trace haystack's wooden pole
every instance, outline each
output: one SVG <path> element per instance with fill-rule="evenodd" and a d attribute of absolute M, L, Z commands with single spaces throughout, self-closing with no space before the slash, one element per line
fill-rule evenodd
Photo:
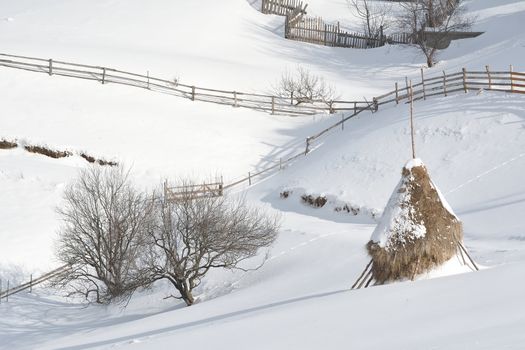
<path fill-rule="evenodd" d="M 372 264 L 373 262 L 373 260 L 370 260 L 370 261 L 366 266 L 362 273 L 352 286 L 351 289 L 354 289 L 362 278 L 363 278 L 365 274 L 368 270 Z"/>
<path fill-rule="evenodd" d="M 461 248 L 472 264 L 477 271 L 479 271 L 479 269 L 478 267 L 469 254 L 466 249 L 461 242 L 458 241 L 458 244 L 460 248 Z"/>
<path fill-rule="evenodd" d="M 465 259 L 464 255 L 461 249 L 461 247 L 460 249 L 458 244 L 458 248 L 459 254 L 460 255 L 463 262 L 463 265 L 467 265 L 467 263 Z M 457 253 L 456 254 L 457 256 Z"/>
<path fill-rule="evenodd" d="M 413 94 L 412 81 L 410 81 L 409 89 L 410 109 L 410 118 L 411 136 L 412 154 L 412 158 L 415 159 L 416 158 L 415 147 L 415 141 L 413 116 Z"/>
<path fill-rule="evenodd" d="M 370 284 L 373 280 L 373 275 L 371 275 L 369 279 L 365 285 L 364 288 L 370 287 L 369 286 Z"/>
<path fill-rule="evenodd" d="M 370 269 L 367 274 L 365 276 L 363 280 L 359 284 L 356 289 L 361 289 L 365 284 L 365 283 L 372 274 L 372 272 Z"/>

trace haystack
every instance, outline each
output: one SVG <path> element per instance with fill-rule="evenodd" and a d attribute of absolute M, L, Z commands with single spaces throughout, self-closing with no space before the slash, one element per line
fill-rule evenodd
<path fill-rule="evenodd" d="M 461 243 L 463 239 L 462 225 L 430 178 L 427 170 L 421 160 L 413 159 L 406 164 L 402 171 L 402 178 L 391 196 L 383 215 L 370 240 L 366 246 L 372 260 L 354 286 L 368 286 L 372 280 L 377 284 L 383 284 L 391 281 L 411 279 L 420 274 L 428 272 L 450 260 L 464 248 Z"/>

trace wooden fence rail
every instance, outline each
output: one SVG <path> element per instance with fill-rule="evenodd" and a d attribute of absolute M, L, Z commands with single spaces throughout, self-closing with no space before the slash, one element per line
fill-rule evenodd
<path fill-rule="evenodd" d="M 424 77 L 423 68 L 421 72 L 421 80 L 412 84 L 414 101 L 423 100 L 435 96 L 446 96 L 456 93 L 466 93 L 470 90 L 484 90 L 511 93 L 525 94 L 525 73 L 513 71 L 512 67 L 507 71 L 491 71 L 487 65 L 484 71 L 467 71 L 463 69 L 459 72 L 428 77 Z M 406 78 L 403 84 L 396 82 L 393 90 L 373 98 L 364 106 L 357 106 L 347 115 L 343 115 L 341 120 L 311 136 L 305 139 L 305 150 L 286 159 L 280 159 L 276 164 L 248 175 L 224 186 L 225 190 L 243 184 L 252 185 L 257 177 L 262 177 L 284 168 L 287 164 L 307 155 L 315 147 L 315 142 L 329 135 L 333 130 L 344 129 L 344 123 L 365 111 L 375 112 L 382 106 L 390 104 L 408 103 L 410 95 L 408 79 Z"/>
<path fill-rule="evenodd" d="M 373 98 L 370 102 L 366 101 L 338 101 L 323 102 L 324 106 L 313 105 L 307 106 L 295 105 L 298 101 L 292 98 L 279 97 L 267 95 L 210 89 L 181 84 L 175 81 L 166 80 L 104 67 L 72 63 L 54 60 L 4 54 L 0 54 L 0 66 L 16 68 L 45 73 L 52 75 L 61 75 L 99 81 L 104 84 L 109 82 L 134 86 L 167 93 L 191 99 L 267 111 L 274 113 L 305 114 L 345 112 L 350 113 L 335 124 L 305 139 L 305 151 L 294 155 L 286 159 L 280 159 L 278 163 L 262 170 L 257 171 L 232 183 L 224 185 L 223 189 L 227 189 L 243 183 L 252 184 L 255 179 L 277 169 L 281 169 L 288 163 L 310 152 L 315 141 L 325 136 L 331 131 L 339 127 L 343 128 L 346 121 L 365 111 L 376 112 L 382 105 L 407 101 L 409 96 L 408 79 L 403 83 L 395 83 L 394 90 Z M 421 81 L 412 84 L 414 101 L 440 95 L 447 96 L 452 93 L 465 92 L 474 89 L 525 94 L 525 73 L 513 71 L 512 66 L 509 71 L 491 71 L 487 65 L 484 70 L 476 71 L 463 71 L 430 77 L 424 77 L 424 73 L 421 69 Z"/>
<path fill-rule="evenodd" d="M 39 277 L 34 280 L 31 276 L 30 281 L 9 289 L 9 283 L 6 291 L 0 290 L 0 300 L 5 299 L 8 301 L 9 296 L 16 294 L 25 290 L 32 290 L 32 288 L 44 282 L 51 280 L 52 278 L 60 276 L 70 271 L 72 265 L 66 264 Z"/>
<path fill-rule="evenodd" d="M 149 73 L 145 75 L 128 72 L 106 67 L 80 64 L 56 60 L 4 54 L 0 54 L 0 66 L 54 75 L 97 81 L 103 84 L 112 83 L 136 87 L 189 99 L 193 101 L 200 101 L 236 107 L 240 107 L 277 114 L 294 115 L 311 115 L 323 113 L 334 113 L 334 111 L 351 111 L 354 105 L 363 105 L 364 101 L 326 101 L 316 100 L 304 103 L 293 97 L 275 96 L 262 94 L 204 88 L 191 85 L 183 84 L 175 80 L 169 80 L 152 77 Z"/>

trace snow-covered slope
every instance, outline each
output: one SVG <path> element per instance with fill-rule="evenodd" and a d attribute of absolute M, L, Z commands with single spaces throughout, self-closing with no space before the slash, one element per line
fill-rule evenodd
<path fill-rule="evenodd" d="M 136 296 L 127 308 L 86 306 L 54 295 L 54 289 L 38 289 L 34 295 L 21 294 L 0 305 L 0 349 L 112 348 L 163 349 L 176 345 L 196 348 L 315 349 L 323 348 L 392 349 L 520 349 L 525 340 L 521 331 L 525 326 L 524 292 L 525 242 L 524 223 L 525 183 L 520 179 L 525 169 L 523 96 L 471 91 L 467 94 L 431 99 L 416 103 L 416 150 L 465 227 L 465 244 L 479 264 L 492 267 L 481 272 L 347 292 L 368 261 L 364 247 L 375 227 L 374 216 L 381 211 L 398 180 L 402 166 L 410 156 L 407 105 L 389 106 L 372 115 L 365 112 L 322 140 L 309 155 L 245 191 L 249 200 L 283 215 L 283 228 L 264 268 L 249 273 L 214 271 L 197 292 L 200 302 L 186 309 L 172 299 L 162 300 L 173 291 L 162 285 Z M 143 72 L 201 86 L 250 91 L 266 91 L 285 69 L 301 64 L 336 84 L 344 99 L 370 97 L 392 89 L 395 80 L 418 79 L 423 59 L 414 51 L 392 46 L 371 50 L 345 50 L 283 40 L 283 17 L 261 15 L 246 0 L 159 0 L 148 4 L 137 0 L 0 0 L 0 52 L 55 58 Z M 199 178 L 220 175 L 229 180 L 303 149 L 305 137 L 340 119 L 324 116 L 291 118 L 195 102 L 136 89 L 0 68 L 2 100 L 0 137 L 80 151 L 130 165 L 137 181 L 144 186 L 157 185 L 162 178 L 191 174 Z M 53 240 L 58 223 L 54 211 L 65 185 L 86 162 L 78 157 L 56 160 L 18 150 L 0 150 L 0 275 L 12 279 L 18 266 L 32 273 L 53 266 Z M 475 29 L 487 32 L 476 39 L 455 41 L 437 66 L 424 72 L 429 75 L 462 67 L 506 69 L 511 62 L 520 71 L 525 35 L 516 30 L 522 22 L 525 1 L 476 0 L 468 4 L 478 19 Z M 310 0 L 309 11 L 331 20 L 344 20 L 345 0 Z M 301 194 L 325 195 L 330 202 L 322 208 L 312 208 L 300 202 Z M 340 209 L 345 205 L 359 210 L 358 216 Z M 282 191 L 292 191 L 287 199 L 279 198 Z"/>

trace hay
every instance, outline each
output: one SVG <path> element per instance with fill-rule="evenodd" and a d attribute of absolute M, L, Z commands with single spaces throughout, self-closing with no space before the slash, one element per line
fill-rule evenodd
<path fill-rule="evenodd" d="M 451 259 L 457 252 L 458 244 L 463 238 L 462 225 L 458 218 L 453 214 L 444 201 L 430 178 L 426 168 L 422 163 L 416 162 L 403 168 L 401 182 L 392 195 L 381 221 L 367 245 L 367 249 L 373 260 L 372 273 L 376 284 L 397 280 L 412 279 L 417 275 L 427 272 Z"/>

